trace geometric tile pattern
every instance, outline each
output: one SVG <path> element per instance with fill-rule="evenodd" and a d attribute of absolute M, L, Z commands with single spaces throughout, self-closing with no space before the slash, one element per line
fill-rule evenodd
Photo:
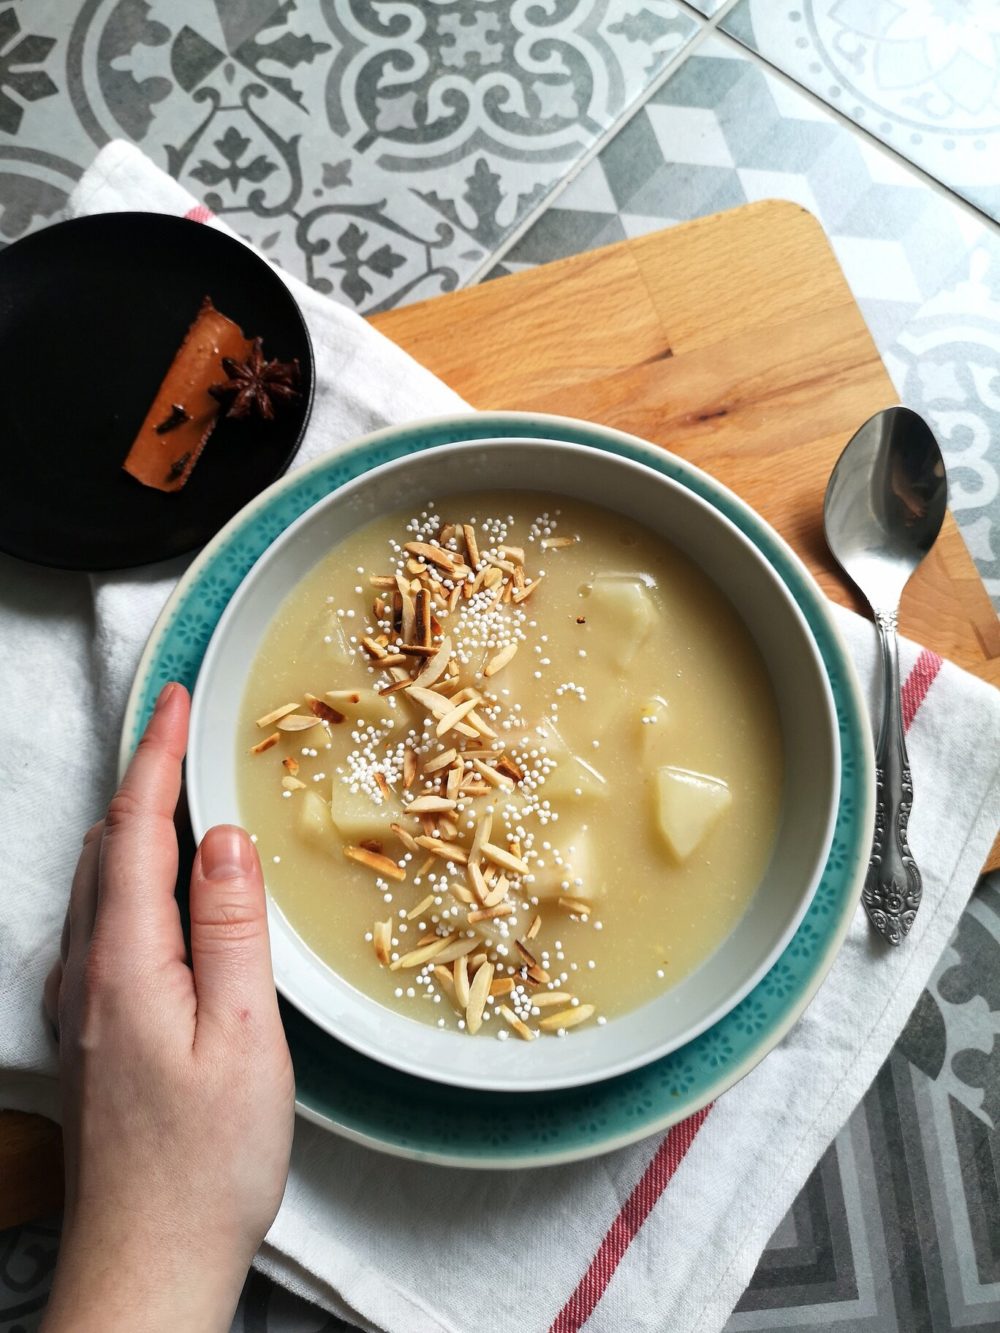
<path fill-rule="evenodd" d="M 925 185 L 907 166 L 853 131 L 722 34 L 712 34 L 681 64 L 502 257 L 491 277 L 754 200 L 778 196 L 797 202 L 820 218 L 902 399 L 931 420 L 947 457 L 953 509 L 990 591 L 1000 606 L 1000 271 L 1000 233 L 992 222 L 974 217 Z"/>
<path fill-rule="evenodd" d="M 50 220 L 96 149 L 113 137 L 129 138 L 286 269 L 366 312 L 454 288 L 540 202 L 698 30 L 698 17 L 672 0 L 578 0 L 574 3 L 526 5 L 515 0 L 451 0 L 425 5 L 358 0 L 345 4 L 285 0 L 0 0 L 0 240 L 11 240 Z"/>
<path fill-rule="evenodd" d="M 905 157 L 995 218 L 1000 217 L 1000 7 L 992 0 L 908 0 L 741 0 L 723 19 L 723 28 Z"/>
<path fill-rule="evenodd" d="M 993 0 L 543 0 L 401 0 L 390 8 L 371 0 L 0 0 L 0 246 L 53 220 L 95 149 L 113 136 L 130 138 L 279 263 L 345 304 L 371 311 L 743 203 L 775 196 L 797 201 L 821 219 L 903 400 L 929 417 L 946 452 L 952 505 L 977 564 L 1000 605 L 1000 232 L 910 170 L 911 161 L 995 217 L 1000 215 L 999 11 Z M 1000 1329 L 1000 876 L 981 884 L 888 1061 L 773 1236 L 726 1333 L 832 1328 L 848 1333 Z M 34 1333 L 42 1314 L 58 1243 L 58 1219 L 0 1234 L 0 1333 Z M 346 1326 L 251 1273 L 234 1324 L 234 1333 L 340 1333 Z"/>

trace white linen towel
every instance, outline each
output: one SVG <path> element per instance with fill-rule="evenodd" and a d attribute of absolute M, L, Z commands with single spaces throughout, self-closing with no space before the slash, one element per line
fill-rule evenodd
<path fill-rule="evenodd" d="M 924 877 L 924 902 L 906 945 L 890 954 L 874 947 L 861 910 L 832 971 L 805 1014 L 771 1056 L 707 1112 L 656 1139 L 574 1166 L 509 1173 L 461 1171 L 402 1162 L 347 1143 L 308 1123 L 298 1124 L 286 1199 L 256 1263 L 275 1279 L 365 1329 L 399 1333 L 573 1333 L 585 1325 L 589 1333 L 710 1333 L 721 1328 L 753 1272 L 762 1248 L 811 1170 L 885 1060 L 958 921 L 1000 821 L 1000 694 L 906 642 L 901 657 L 915 715 L 908 738 L 916 793 L 910 840 Z M 6 706 L 0 715 L 0 1106 L 55 1114 L 54 1051 L 39 1008 L 42 980 L 54 952 L 80 836 L 112 790 L 118 732 L 141 645 L 184 563 L 88 579 L 1 560 L 0 675 Z M 352 313 L 288 279 L 308 323 L 316 356 L 317 400 L 299 464 L 379 426 L 465 407 L 457 396 Z M 208 211 L 131 146 L 116 142 L 103 150 L 73 193 L 72 214 L 141 209 L 205 218 Z M 875 664 L 873 628 L 857 616 L 837 611 L 863 683 L 871 690 Z"/>

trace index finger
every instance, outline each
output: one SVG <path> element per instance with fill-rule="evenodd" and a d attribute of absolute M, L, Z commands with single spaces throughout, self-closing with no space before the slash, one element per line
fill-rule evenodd
<path fill-rule="evenodd" d="M 187 742 L 189 698 L 185 688 L 173 682 L 165 687 L 118 790 L 109 804 L 101 848 L 100 882 L 94 934 L 111 935 L 119 942 L 141 945 L 146 955 L 150 944 L 171 955 L 183 945 L 174 894 L 177 874 L 178 850 L 173 818 L 181 786 L 181 766 Z"/>

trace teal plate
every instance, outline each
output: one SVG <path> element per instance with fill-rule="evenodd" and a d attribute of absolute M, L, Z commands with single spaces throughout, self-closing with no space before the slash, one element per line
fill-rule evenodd
<path fill-rule="evenodd" d="M 757 514 L 708 475 L 663 450 L 631 436 L 585 422 L 536 414 L 494 413 L 431 419 L 373 434 L 344 451 L 322 457 L 265 490 L 208 545 L 180 581 L 152 632 L 132 688 L 122 738 L 122 763 L 131 755 L 162 685 L 173 679 L 193 688 L 206 648 L 221 614 L 248 570 L 277 536 L 321 497 L 379 464 L 442 444 L 504 436 L 555 439 L 605 450 L 642 463 L 685 486 L 722 511 L 760 549 L 791 590 L 814 635 L 828 672 L 837 711 L 842 756 L 841 795 L 831 854 L 811 906 L 779 961 L 740 1004 L 695 1040 L 658 1061 L 611 1080 L 579 1089 L 507 1096 L 439 1085 L 391 1070 L 341 1044 L 283 1003 L 282 1010 L 296 1073 L 298 1110 L 303 1116 L 359 1143 L 412 1159 L 479 1168 L 507 1168 L 567 1162 L 607 1152 L 663 1130 L 711 1102 L 756 1065 L 773 1048 L 805 1008 L 831 966 L 857 906 L 870 845 L 874 813 L 874 771 L 869 725 L 853 665 L 818 587 L 794 553 Z"/>

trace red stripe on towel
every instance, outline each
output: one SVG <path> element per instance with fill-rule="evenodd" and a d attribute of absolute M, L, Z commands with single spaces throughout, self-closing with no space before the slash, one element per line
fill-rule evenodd
<path fill-rule="evenodd" d="M 941 657 L 925 648 L 921 653 L 901 689 L 903 729 L 908 729 L 912 723 L 943 663 Z"/>
<path fill-rule="evenodd" d="M 598 1250 L 576 1288 L 551 1325 L 549 1333 L 579 1333 L 597 1306 L 629 1246 L 663 1193 L 694 1140 L 711 1107 L 709 1106 L 687 1118 L 669 1131 L 604 1237 Z M 938 655 L 925 649 L 921 653 L 902 687 L 902 716 L 905 729 L 910 727 L 943 663 Z"/>
<path fill-rule="evenodd" d="M 609 1229 L 579 1284 L 552 1324 L 549 1333 L 578 1333 L 596 1307 L 629 1246 L 658 1200 L 686 1154 L 711 1107 L 709 1106 L 692 1115 L 672 1128 L 665 1137 Z"/>
<path fill-rule="evenodd" d="M 197 204 L 191 208 L 183 215 L 186 220 L 190 220 L 201 223 L 207 222 L 213 219 L 215 215 L 209 208 L 202 204 Z"/>

